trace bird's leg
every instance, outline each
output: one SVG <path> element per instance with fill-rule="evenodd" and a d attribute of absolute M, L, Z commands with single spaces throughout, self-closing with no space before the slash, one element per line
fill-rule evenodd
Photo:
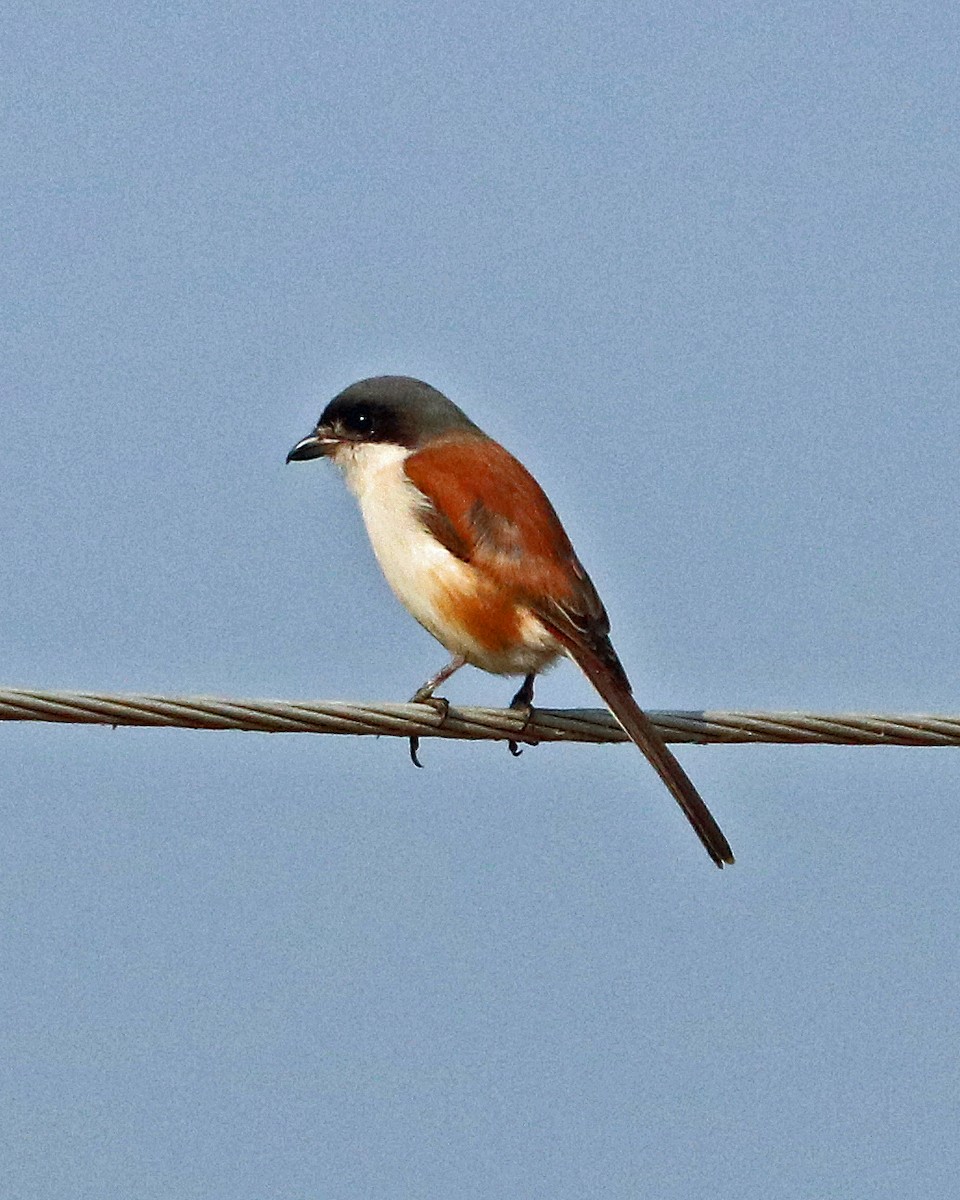
<path fill-rule="evenodd" d="M 434 690 L 443 683 L 466 664 L 466 658 L 461 655 L 456 655 L 444 667 L 422 685 L 411 698 L 410 703 L 427 703 L 432 701 L 445 706 L 447 702 L 433 697 Z"/>
<path fill-rule="evenodd" d="M 450 662 L 422 685 L 411 698 L 410 703 L 429 704 L 442 715 L 441 726 L 449 710 L 449 703 L 446 699 L 433 696 L 434 690 L 448 679 L 467 662 L 463 655 L 455 655 Z M 412 735 L 409 739 L 411 761 L 418 767 L 424 765 L 418 760 L 419 737 Z"/>
<path fill-rule="evenodd" d="M 534 694 L 535 674 L 530 673 L 526 676 L 523 683 L 511 701 L 509 706 L 510 710 L 519 710 L 525 712 L 525 720 L 520 732 L 526 729 L 533 712 L 533 707 L 532 703 Z M 523 753 L 516 740 L 509 740 L 508 745 L 511 754 L 516 757 Z"/>
<path fill-rule="evenodd" d="M 534 694 L 535 674 L 528 674 L 525 678 L 523 684 L 511 700 L 509 707 L 512 710 L 531 710 Z"/>

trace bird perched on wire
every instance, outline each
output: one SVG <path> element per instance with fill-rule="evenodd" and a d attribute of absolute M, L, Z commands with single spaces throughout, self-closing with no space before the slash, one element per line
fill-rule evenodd
<path fill-rule="evenodd" d="M 341 469 L 359 504 L 374 551 L 389 585 L 406 608 L 454 657 L 416 692 L 412 701 L 441 704 L 433 691 L 466 663 L 495 674 L 525 676 L 511 707 L 530 709 L 536 675 L 565 654 L 579 666 L 633 742 L 639 747 L 674 796 L 716 866 L 734 863 L 730 846 L 701 797 L 632 694 L 631 685 L 610 640 L 608 615 L 544 491 L 522 464 L 472 422 L 453 402 L 428 384 L 402 375 L 365 379 L 346 388 L 328 404 L 314 430 L 289 451 L 287 462 L 329 457 Z"/>

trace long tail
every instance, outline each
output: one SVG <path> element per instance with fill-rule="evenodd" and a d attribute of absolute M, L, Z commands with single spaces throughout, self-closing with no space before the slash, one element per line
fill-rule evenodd
<path fill-rule="evenodd" d="M 735 861 L 732 849 L 703 800 L 651 721 L 634 700 L 625 674 L 611 646 L 610 651 L 611 661 L 607 662 L 594 650 L 567 637 L 562 637 L 567 652 L 585 674 L 628 735 L 650 762 L 680 806 L 713 861 L 720 868 Z"/>

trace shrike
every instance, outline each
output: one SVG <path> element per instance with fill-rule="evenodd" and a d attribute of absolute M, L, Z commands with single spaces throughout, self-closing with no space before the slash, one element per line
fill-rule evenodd
<path fill-rule="evenodd" d="M 466 663 L 498 675 L 525 676 L 511 706 L 530 709 L 536 675 L 564 654 L 579 666 L 633 742 L 642 751 L 679 804 L 716 866 L 734 863 L 732 850 L 706 805 L 655 727 L 633 698 L 630 682 L 612 645 L 606 611 L 545 493 L 523 465 L 480 429 L 451 401 L 428 384 L 404 376 L 383 376 L 363 380 L 345 389 L 328 404 L 314 430 L 291 449 L 287 462 L 328 457 L 343 470 L 349 488 L 357 498 L 374 551 L 388 582 L 403 605 L 454 657 L 416 692 L 414 702 L 430 702 L 435 689 Z"/>

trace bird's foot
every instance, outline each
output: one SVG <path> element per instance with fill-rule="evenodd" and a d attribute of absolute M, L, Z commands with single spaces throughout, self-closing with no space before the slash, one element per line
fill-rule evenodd
<path fill-rule="evenodd" d="M 524 733 L 533 715 L 534 675 L 528 675 L 519 689 L 512 699 L 509 706 L 510 710 L 523 713 L 524 720 L 519 732 Z M 512 739 L 508 741 L 508 748 L 513 757 L 519 757 L 523 751 L 516 740 Z M 533 741 L 531 744 L 536 745 Z"/>
<path fill-rule="evenodd" d="M 431 692 L 426 685 L 411 697 L 410 703 L 425 704 L 431 707 L 441 715 L 437 727 L 442 727 L 448 715 L 450 706 L 445 698 L 433 696 Z M 418 757 L 420 738 L 412 734 L 409 739 L 409 752 L 412 763 L 419 768 L 424 767 Z"/>

